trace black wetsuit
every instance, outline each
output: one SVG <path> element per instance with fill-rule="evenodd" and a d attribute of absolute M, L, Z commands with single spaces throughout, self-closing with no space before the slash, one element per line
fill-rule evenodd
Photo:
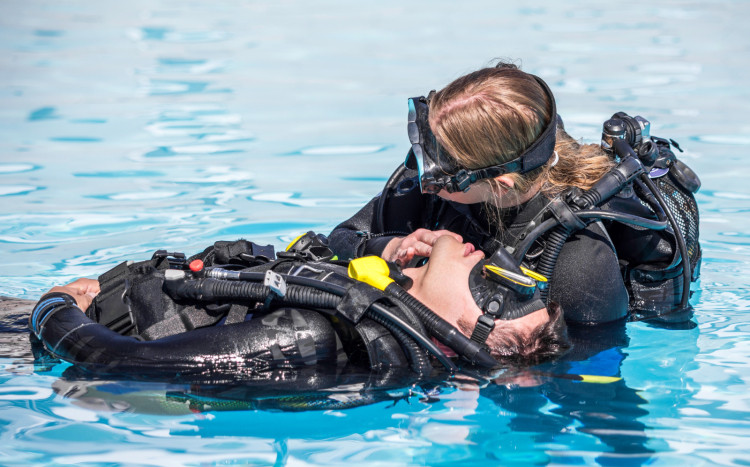
<path fill-rule="evenodd" d="M 460 234 L 465 242 L 470 242 L 489 255 L 502 246 L 514 243 L 515 238 L 548 202 L 541 194 L 519 207 L 504 210 L 502 214 L 502 230 L 493 229 L 487 221 L 482 205 L 465 205 L 444 200 L 438 196 L 421 193 L 415 171 L 407 170 L 388 192 L 382 210 L 382 229 L 376 228 L 381 194 L 373 199 L 351 218 L 337 226 L 329 235 L 330 247 L 341 258 L 348 258 L 381 254 L 388 242 L 396 236 L 404 236 L 420 228 L 432 230 L 445 229 Z M 572 235 L 562 248 L 551 280 L 549 298 L 562 306 L 567 322 L 600 323 L 614 321 L 628 316 L 628 295 L 613 244 L 601 223 L 594 223 Z"/>
<path fill-rule="evenodd" d="M 57 306 L 47 314 L 32 315 L 32 329 L 51 353 L 60 358 L 97 373 L 180 374 L 184 376 L 199 375 L 205 372 L 231 372 L 237 374 L 255 374 L 272 369 L 301 367 L 319 364 L 335 367 L 340 358 L 345 358 L 338 338 L 329 321 L 315 311 L 285 308 L 276 310 L 262 317 L 224 326 L 211 326 L 180 333 L 150 341 L 141 340 L 137 335 L 121 335 L 87 317 L 70 298 L 67 304 Z M 45 300 L 66 299 L 61 294 L 46 295 Z"/>
<path fill-rule="evenodd" d="M 90 308 L 84 312 L 77 307 L 73 298 L 66 294 L 54 293 L 43 296 L 28 319 L 32 333 L 53 355 L 96 373 L 139 374 L 186 376 L 217 372 L 250 375 L 259 375 L 270 370 L 320 367 L 339 368 L 355 366 L 361 369 L 414 368 L 414 356 L 387 327 L 365 316 L 369 303 L 357 303 L 348 295 L 339 311 L 332 307 L 326 294 L 316 289 L 305 290 L 307 306 L 292 306 L 274 295 L 265 301 L 241 299 L 219 305 L 174 298 L 167 292 L 165 271 L 175 267 L 162 258 L 133 264 L 123 263 L 100 277 L 102 290 Z M 287 260 L 270 261 L 244 270 L 272 270 L 301 277 L 323 277 L 331 283 L 346 281 L 346 268 L 335 264 Z M 230 286 L 245 287 L 248 283 L 233 280 Z M 343 318 L 357 314 L 356 323 Z"/>

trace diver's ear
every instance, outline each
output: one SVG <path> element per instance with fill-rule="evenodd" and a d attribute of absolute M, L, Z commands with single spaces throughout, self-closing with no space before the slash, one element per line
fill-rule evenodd
<path fill-rule="evenodd" d="M 500 189 L 504 190 L 506 192 L 512 190 L 514 187 L 515 183 L 513 178 L 506 174 L 498 176 L 494 179 L 497 183 Z M 505 193 L 499 193 L 500 196 Z"/>

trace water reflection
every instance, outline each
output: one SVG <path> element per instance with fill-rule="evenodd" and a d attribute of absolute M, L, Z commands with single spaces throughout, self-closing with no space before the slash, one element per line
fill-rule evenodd
<path fill-rule="evenodd" d="M 684 371 L 698 352 L 693 322 L 681 329 L 666 329 L 621 323 L 606 326 L 569 328 L 574 349 L 560 360 L 530 369 L 506 369 L 488 382 L 464 375 L 416 381 L 409 372 L 364 373 L 345 366 L 334 371 L 315 368 L 292 372 L 282 371 L 239 380 L 215 375 L 189 382 L 97 377 L 53 360 L 37 359 L 36 372 L 58 376 L 51 385 L 56 393 L 70 400 L 71 406 L 97 412 L 173 415 L 213 414 L 219 418 L 194 418 L 192 422 L 182 421 L 180 430 L 170 430 L 168 436 L 234 437 L 257 436 L 258 431 L 252 427 L 222 426 L 231 412 L 253 411 L 257 418 L 260 413 L 321 411 L 361 421 L 373 412 L 362 412 L 366 406 L 379 406 L 379 414 L 357 430 L 370 429 L 375 441 L 386 441 L 388 428 L 393 422 L 403 425 L 397 438 L 413 448 L 415 459 L 441 452 L 445 459 L 476 461 L 491 459 L 501 463 L 530 462 L 538 464 L 595 463 L 602 465 L 641 465 L 651 462 L 655 454 L 669 452 L 673 437 L 667 433 L 654 434 L 651 422 L 660 418 L 696 413 L 690 398 L 701 389 Z M 16 345 L 15 354 L 21 358 L 29 355 L 24 308 L 5 314 L 2 336 L 22 335 L 26 340 L 22 348 L 5 338 L 5 344 Z M 628 331 L 637 326 L 634 338 L 655 336 L 656 341 L 670 342 L 673 348 L 655 355 L 651 343 L 633 344 Z M 288 428 L 277 433 L 277 443 L 294 436 L 311 437 L 307 429 Z M 635 381 L 628 385 L 624 363 L 632 354 L 638 367 Z M 9 401 L 26 390 L 16 385 L 0 397 Z M 664 382 L 682 380 L 682 387 L 661 390 Z M 335 430 L 319 434 L 329 440 L 336 438 Z M 714 406 L 709 411 L 715 415 L 723 412 Z M 31 302 L 21 301 L 19 306 L 28 308 Z M 385 409 L 395 406 L 399 409 L 389 414 Z M 389 453 L 395 446 L 384 447 Z"/>
<path fill-rule="evenodd" d="M 623 374 L 623 364 L 629 354 L 630 339 L 624 322 L 606 326 L 569 328 L 574 347 L 570 353 L 558 361 L 521 374 L 507 374 L 481 390 L 481 395 L 512 415 L 508 427 L 512 433 L 530 433 L 536 442 L 551 443 L 562 440 L 576 433 L 584 433 L 592 436 L 589 443 L 579 439 L 577 451 L 554 454 L 564 456 L 557 461 L 572 462 L 572 458 L 581 457 L 583 461 L 594 452 L 600 451 L 594 460 L 600 465 L 641 465 L 649 462 L 655 453 L 670 450 L 661 436 L 654 436 L 648 423 L 653 402 L 649 400 L 647 388 L 629 385 Z M 684 361 L 691 361 L 698 352 L 696 332 L 686 332 L 676 329 L 659 329 L 679 341 L 690 352 L 682 352 L 679 360 L 665 367 L 657 355 L 652 355 L 650 365 L 658 369 L 659 381 L 674 378 L 683 378 Z M 670 402 L 659 400 L 659 408 L 666 404 L 678 407 L 685 405 L 684 392 L 675 391 Z M 606 450 L 596 446 L 594 439 L 605 445 Z M 683 327 L 694 328 L 693 322 Z M 639 368 L 639 372 L 646 373 L 646 368 Z"/>

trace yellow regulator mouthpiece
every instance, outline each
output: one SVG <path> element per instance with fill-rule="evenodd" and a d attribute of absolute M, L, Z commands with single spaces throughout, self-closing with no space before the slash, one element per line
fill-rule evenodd
<path fill-rule="evenodd" d="M 386 261 L 378 256 L 367 256 L 365 257 L 357 258 L 350 261 L 348 268 L 348 274 L 350 278 L 366 283 L 384 292 L 387 286 L 395 281 L 389 277 L 390 270 Z"/>

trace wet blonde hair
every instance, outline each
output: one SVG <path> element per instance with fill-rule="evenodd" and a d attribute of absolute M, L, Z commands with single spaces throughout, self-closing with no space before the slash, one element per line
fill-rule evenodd
<path fill-rule="evenodd" d="M 459 78 L 432 96 L 429 111 L 429 124 L 439 144 L 440 157 L 450 157 L 460 165 L 469 169 L 477 169 L 504 163 L 517 158 L 538 138 L 552 118 L 552 105 L 545 91 L 533 76 L 518 69 L 515 65 L 502 63 L 495 67 L 482 69 Z M 559 124 L 556 136 L 555 150 L 560 158 L 553 167 L 554 156 L 543 166 L 524 174 L 512 173 L 507 175 L 515 182 L 512 189 L 500 185 L 494 178 L 483 181 L 492 185 L 493 191 L 507 198 L 514 197 L 519 198 L 537 185 L 545 196 L 552 198 L 567 188 L 573 186 L 586 190 L 615 165 L 597 144 L 584 145 L 571 138 Z M 499 198 L 495 196 L 493 211 L 499 212 Z"/>

